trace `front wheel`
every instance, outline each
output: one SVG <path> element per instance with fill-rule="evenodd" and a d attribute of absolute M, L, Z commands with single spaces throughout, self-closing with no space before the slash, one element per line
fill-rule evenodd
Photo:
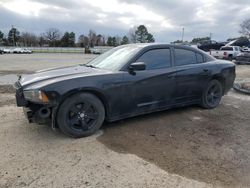
<path fill-rule="evenodd" d="M 61 131 L 67 135 L 77 138 L 89 136 L 93 134 L 100 128 L 103 123 L 105 116 L 105 111 L 104 107 L 102 103 L 96 96 L 89 93 L 79 93 L 74 95 L 67 98 L 60 106 L 56 117 L 58 125 Z"/>
<path fill-rule="evenodd" d="M 202 107 L 209 109 L 214 108 L 218 106 L 221 100 L 223 94 L 222 87 L 221 83 L 217 80 L 213 80 L 209 82 L 207 86 L 204 90 L 202 96 L 202 101 L 201 103 Z"/>

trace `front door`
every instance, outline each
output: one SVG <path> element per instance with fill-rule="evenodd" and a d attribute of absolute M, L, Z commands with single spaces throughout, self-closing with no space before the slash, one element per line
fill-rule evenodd
<path fill-rule="evenodd" d="M 124 79 L 126 83 L 125 90 L 125 94 L 124 98 L 126 98 L 130 101 L 127 101 L 128 105 L 127 108 L 129 113 L 143 113 L 153 111 L 160 108 L 164 107 L 173 103 L 173 98 L 175 90 L 175 69 L 172 65 L 171 53 L 169 48 L 163 48 L 159 49 L 155 49 L 149 50 L 142 54 L 135 62 L 144 62 L 146 65 L 146 70 L 141 71 L 137 71 L 133 74 L 128 73 L 124 75 Z"/>

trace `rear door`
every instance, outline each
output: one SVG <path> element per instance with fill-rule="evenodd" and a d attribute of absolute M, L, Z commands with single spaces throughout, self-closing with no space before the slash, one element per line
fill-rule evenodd
<path fill-rule="evenodd" d="M 211 74 L 211 71 L 208 64 L 204 63 L 205 60 L 203 55 L 200 53 L 189 49 L 175 48 L 174 53 L 175 65 L 177 73 L 176 76 L 176 100 L 174 100 L 178 103 L 195 101 L 200 99 L 204 86 L 206 85 Z"/>

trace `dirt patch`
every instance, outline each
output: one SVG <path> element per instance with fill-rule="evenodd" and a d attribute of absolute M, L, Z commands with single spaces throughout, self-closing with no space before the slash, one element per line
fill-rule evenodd
<path fill-rule="evenodd" d="M 0 85 L 0 93 L 15 93 L 15 88 L 11 85 Z"/>
<path fill-rule="evenodd" d="M 250 101 L 242 100 L 231 96 L 224 97 L 222 104 L 217 108 L 213 110 L 204 110 L 198 107 L 190 107 L 182 109 L 175 109 L 153 114 L 130 119 L 103 126 L 104 133 L 98 140 L 111 149 L 123 153 L 132 153 L 148 161 L 157 165 L 169 173 L 177 174 L 185 177 L 208 183 L 230 187 L 250 186 L 250 144 L 249 140 L 250 136 L 249 116 L 250 110 Z"/>
<path fill-rule="evenodd" d="M 102 132 L 100 131 L 92 136 L 80 139 L 75 139 L 69 138 L 58 132 L 53 131 L 48 126 L 33 124 L 28 124 L 22 112 L 22 108 L 18 108 L 14 106 L 5 106 L 0 108 L 0 186 L 1 188 L 32 187 L 84 187 L 101 188 L 105 187 L 110 188 L 130 188 L 163 187 L 208 188 L 212 186 L 199 182 L 175 175 L 169 174 L 155 165 L 149 163 L 134 155 L 126 155 L 111 151 L 96 139 Z"/>
<path fill-rule="evenodd" d="M 248 65 L 236 65 L 236 71 L 237 79 L 244 78 L 250 78 L 250 66 Z"/>
<path fill-rule="evenodd" d="M 250 91 L 250 83 L 242 83 L 241 86 L 242 88 Z"/>
<path fill-rule="evenodd" d="M 16 103 L 14 94 L 6 93 L 0 93 L 0 107 L 4 106 L 15 105 Z"/>
<path fill-rule="evenodd" d="M 34 71 L 22 70 L 0 70 L 0 75 L 5 75 L 14 74 L 18 75 L 25 74 L 30 74 L 34 73 Z"/>

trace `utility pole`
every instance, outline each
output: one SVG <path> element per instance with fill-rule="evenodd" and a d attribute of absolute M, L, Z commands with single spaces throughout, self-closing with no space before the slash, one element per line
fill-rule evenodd
<path fill-rule="evenodd" d="M 184 34 L 184 26 L 182 29 L 182 42 L 183 44 Z"/>
<path fill-rule="evenodd" d="M 210 43 L 212 43 L 212 33 L 210 31 Z"/>

